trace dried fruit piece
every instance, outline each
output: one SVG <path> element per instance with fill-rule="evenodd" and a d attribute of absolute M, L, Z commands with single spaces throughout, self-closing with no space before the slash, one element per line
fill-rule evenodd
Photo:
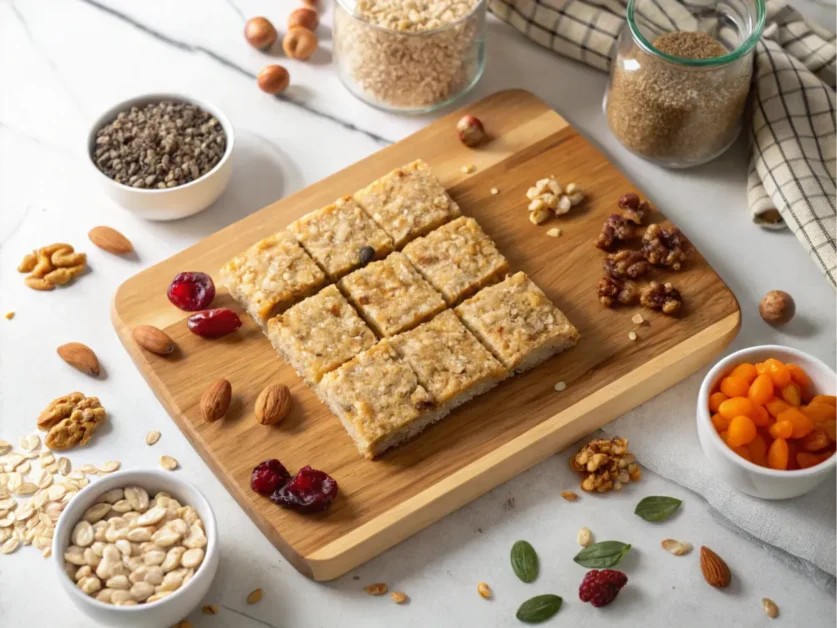
<path fill-rule="evenodd" d="M 249 593 L 246 599 L 247 604 L 254 604 L 260 601 L 263 596 L 263 592 L 261 588 L 259 588 Z"/>
<path fill-rule="evenodd" d="M 311 8 L 303 7 L 292 11 L 289 15 L 287 23 L 288 28 L 302 27 L 314 31 L 319 26 L 319 18 L 317 12 Z"/>
<path fill-rule="evenodd" d="M 93 244 L 102 249 L 113 254 L 122 255 L 132 252 L 134 249 L 132 243 L 122 234 L 113 228 L 105 226 L 96 226 L 88 232 L 88 236 Z"/>
<path fill-rule="evenodd" d="M 488 584 L 484 582 L 479 582 L 477 586 L 477 590 L 480 596 L 486 599 L 490 599 L 492 596 L 492 592 Z"/>
<path fill-rule="evenodd" d="M 709 548 L 702 546 L 700 556 L 700 563 L 702 572 L 707 583 L 716 588 L 725 588 L 730 584 L 731 578 L 731 572 L 724 560 Z"/>
<path fill-rule="evenodd" d="M 257 75 L 257 83 L 259 87 L 263 92 L 274 95 L 282 92 L 288 87 L 290 80 L 289 72 L 283 66 L 276 64 L 271 64 L 262 68 Z"/>
<path fill-rule="evenodd" d="M 759 312 L 764 321 L 771 325 L 780 326 L 789 322 L 795 314 L 795 303 L 791 295 L 786 292 L 779 290 L 774 290 L 768 292 L 761 301 L 759 307 Z"/>
<path fill-rule="evenodd" d="M 271 459 L 261 463 L 254 468 L 251 474 L 251 488 L 256 492 L 265 496 L 269 496 L 280 487 L 288 483 L 291 479 L 291 475 L 283 465 L 276 459 Z"/>
<path fill-rule="evenodd" d="M 368 585 L 364 587 L 364 591 L 369 595 L 378 596 L 386 594 L 388 591 L 388 587 L 386 583 L 373 583 L 375 584 Z"/>
<path fill-rule="evenodd" d="M 141 325 L 136 327 L 132 331 L 132 336 L 135 342 L 143 348 L 155 354 L 163 356 L 171 354 L 175 350 L 175 345 L 171 338 L 163 331 L 150 325 Z"/>
<path fill-rule="evenodd" d="M 281 422 L 287 414 L 290 408 L 291 402 L 291 397 L 289 388 L 285 385 L 273 384 L 268 386 L 261 392 L 256 401 L 255 408 L 255 415 L 258 421 L 264 425 L 271 425 Z"/>
<path fill-rule="evenodd" d="M 662 548 L 671 553 L 677 556 L 688 554 L 692 550 L 693 546 L 689 543 L 671 539 L 664 539 L 661 543 Z"/>
<path fill-rule="evenodd" d="M 271 500 L 278 505 L 296 510 L 305 513 L 320 512 L 328 509 L 338 492 L 338 485 L 335 480 L 325 473 L 314 469 L 309 466 L 304 466 L 291 481 L 277 489 L 271 496 Z"/>
<path fill-rule="evenodd" d="M 190 331 L 199 336 L 212 339 L 219 338 L 235 331 L 241 327 L 242 323 L 238 315 L 233 311 L 227 308 L 217 308 L 215 309 L 205 310 L 191 316 L 187 319 L 187 325 Z"/>
<path fill-rule="evenodd" d="M 317 50 L 318 44 L 318 39 L 315 33 L 307 28 L 299 27 L 295 27 L 289 29 L 285 35 L 282 43 L 285 54 L 292 59 L 306 60 Z"/>
<path fill-rule="evenodd" d="M 611 603 L 617 596 L 620 590 L 624 587 L 628 580 L 627 576 L 623 573 L 615 570 L 604 569 L 606 570 L 591 570 L 585 576 L 579 588 L 579 597 L 581 601 L 590 603 L 595 607 L 604 607 Z"/>
<path fill-rule="evenodd" d="M 171 303 L 180 309 L 186 311 L 197 311 L 206 309 L 214 298 L 216 292 L 214 282 L 208 274 L 201 272 L 182 272 L 175 276 L 168 289 L 167 296 Z"/>
<path fill-rule="evenodd" d="M 225 379 L 218 379 L 211 384 L 205 391 L 202 396 L 200 402 L 200 408 L 201 414 L 205 421 L 213 422 L 222 418 L 226 413 L 230 404 L 232 391 L 231 384 Z"/>
<path fill-rule="evenodd" d="M 767 598 L 763 598 L 762 601 L 764 611 L 767 616 L 771 618 L 776 618 L 779 614 L 779 610 L 777 605 L 771 599 Z"/>
<path fill-rule="evenodd" d="M 244 32 L 245 38 L 250 45 L 259 50 L 265 50 L 271 47 L 275 42 L 277 38 L 277 31 L 270 21 L 264 17 L 254 17 L 247 21 Z"/>
<path fill-rule="evenodd" d="M 88 375 L 97 376 L 100 374 L 100 365 L 97 357 L 91 349 L 82 343 L 72 342 L 59 346 L 57 350 L 58 355 L 66 362 L 78 370 Z"/>
<path fill-rule="evenodd" d="M 457 123 L 456 127 L 459 140 L 467 146 L 471 147 L 475 146 L 481 142 L 485 136 L 485 132 L 482 122 L 474 116 L 470 115 L 464 115 Z"/>

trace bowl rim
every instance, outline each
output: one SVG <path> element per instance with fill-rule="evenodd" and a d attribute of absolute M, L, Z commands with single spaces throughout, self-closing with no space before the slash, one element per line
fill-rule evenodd
<path fill-rule="evenodd" d="M 837 453 L 824 461 L 806 469 L 786 470 L 776 470 L 763 467 L 749 461 L 734 453 L 730 447 L 722 440 L 711 422 L 711 414 L 708 408 L 708 398 L 713 382 L 718 379 L 721 373 L 732 365 L 731 363 L 758 352 L 778 351 L 793 354 L 796 358 L 813 364 L 830 375 L 837 380 L 837 374 L 827 365 L 819 359 L 803 351 L 782 345 L 770 344 L 748 347 L 737 351 L 727 356 L 716 363 L 703 379 L 698 395 L 698 405 L 697 420 L 704 423 L 712 434 L 708 438 L 727 460 L 750 472 L 771 478 L 804 478 L 818 475 L 829 468 L 833 470 L 837 462 Z"/>
<path fill-rule="evenodd" d="M 150 195 L 162 195 L 188 189 L 203 182 L 219 171 L 231 156 L 235 141 L 234 129 L 230 121 L 220 108 L 209 102 L 191 95 L 166 92 L 156 92 L 132 97 L 119 102 L 110 107 L 95 120 L 88 133 L 86 150 L 87 160 L 99 177 L 108 183 L 135 194 Z M 220 123 L 227 139 L 225 151 L 218 163 L 210 170 L 191 182 L 171 188 L 157 189 L 136 188 L 114 180 L 101 171 L 94 160 L 93 154 L 96 138 L 96 133 L 106 124 L 115 119 L 119 113 L 133 106 L 163 101 L 168 100 L 184 102 L 195 105 L 213 115 Z"/>
<path fill-rule="evenodd" d="M 62 587 L 65 591 L 70 590 L 73 597 L 96 608 L 109 612 L 139 613 L 147 612 L 173 605 L 192 584 L 196 584 L 197 578 L 204 566 L 209 564 L 218 551 L 217 525 L 214 512 L 207 498 L 195 485 L 175 477 L 169 472 L 145 469 L 130 469 L 115 472 L 90 484 L 82 489 L 70 503 L 80 503 L 93 495 L 97 497 L 108 490 L 133 484 L 142 486 L 142 478 L 158 478 L 165 483 L 172 483 L 183 489 L 193 491 L 201 507 L 208 516 L 201 515 L 207 539 L 207 544 L 204 559 L 192 579 L 170 595 L 152 604 L 138 604 L 134 606 L 119 606 L 102 602 L 84 593 L 76 586 Z M 52 554 L 59 578 L 68 578 L 64 568 L 63 551 L 58 551 L 60 545 L 67 545 L 72 531 L 71 526 L 78 522 L 69 523 L 65 517 L 70 509 L 65 508 L 56 524 L 52 547 Z M 62 537 L 66 537 L 67 541 L 62 543 Z"/>

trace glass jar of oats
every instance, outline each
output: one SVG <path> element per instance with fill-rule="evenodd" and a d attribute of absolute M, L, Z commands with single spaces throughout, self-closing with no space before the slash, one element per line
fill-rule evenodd
<path fill-rule="evenodd" d="M 485 63 L 485 28 L 486 0 L 337 0 L 334 13 L 333 54 L 341 80 L 354 95 L 371 105 L 387 110 L 405 113 L 424 113 L 448 104 L 469 90 L 480 79 Z"/>
<path fill-rule="evenodd" d="M 667 167 L 684 168 L 702 164 L 720 155 L 734 142 L 740 131 L 742 118 L 751 84 L 754 48 L 763 30 L 765 19 L 765 0 L 721 0 L 699 3 L 651 0 L 630 0 L 627 7 L 626 24 L 618 38 L 604 108 L 611 131 L 624 146 L 640 156 Z"/>

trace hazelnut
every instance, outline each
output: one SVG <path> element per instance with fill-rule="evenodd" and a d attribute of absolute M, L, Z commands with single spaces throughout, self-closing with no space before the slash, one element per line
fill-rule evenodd
<path fill-rule="evenodd" d="M 246 39 L 250 45 L 259 50 L 265 50 L 271 47 L 277 39 L 277 31 L 270 21 L 263 17 L 254 17 L 247 21 L 244 33 Z"/>
<path fill-rule="evenodd" d="M 312 31 L 316 30 L 319 23 L 318 15 L 316 11 L 310 8 L 300 8 L 291 12 L 288 18 L 288 28 L 291 29 L 297 27 L 301 27 L 306 28 Z"/>
<path fill-rule="evenodd" d="M 264 67 L 257 75 L 257 82 L 260 89 L 269 94 L 277 94 L 285 90 L 289 84 L 289 74 L 287 70 L 280 65 L 272 64 Z"/>
<path fill-rule="evenodd" d="M 795 313 L 795 303 L 790 294 L 780 290 L 774 290 L 768 292 L 762 300 L 759 306 L 759 312 L 764 321 L 772 325 L 783 325 L 789 322 L 793 317 Z"/>
<path fill-rule="evenodd" d="M 318 38 L 314 32 L 306 28 L 298 26 L 290 29 L 283 38 L 283 48 L 286 55 L 291 58 L 304 60 L 309 58 L 316 50 L 318 45 Z"/>
<path fill-rule="evenodd" d="M 464 144 L 472 147 L 481 142 L 485 135 L 484 127 L 479 119 L 471 115 L 464 115 L 458 122 L 456 126 L 458 134 L 459 140 Z"/>

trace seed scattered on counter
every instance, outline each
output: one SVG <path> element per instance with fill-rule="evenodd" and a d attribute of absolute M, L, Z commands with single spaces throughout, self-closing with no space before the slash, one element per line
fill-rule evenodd
<path fill-rule="evenodd" d="M 779 614 L 779 610 L 777 605 L 771 599 L 767 598 L 763 598 L 762 601 L 763 608 L 766 615 L 771 618 L 776 618 Z"/>
<path fill-rule="evenodd" d="M 172 471 L 178 468 L 179 464 L 177 460 L 169 455 L 164 455 L 160 457 L 159 463 L 161 467 L 166 470 Z"/>
<path fill-rule="evenodd" d="M 492 596 L 492 591 L 488 584 L 484 582 L 479 582 L 477 585 L 477 590 L 480 596 L 486 599 L 490 599 Z"/>
<path fill-rule="evenodd" d="M 629 340 L 634 341 L 638 340 L 637 339 L 637 335 L 636 332 L 632 331 L 628 333 L 628 336 Z"/>
<path fill-rule="evenodd" d="M 211 615 L 215 615 L 218 613 L 218 609 L 217 605 L 213 604 L 210 604 L 202 606 L 201 611 L 204 614 Z"/>
<path fill-rule="evenodd" d="M 375 583 L 364 587 L 364 591 L 369 595 L 378 596 L 386 594 L 388 591 L 388 587 L 386 583 Z"/>
<path fill-rule="evenodd" d="M 408 600 L 408 596 L 402 592 L 392 592 L 389 597 L 397 604 L 405 604 Z"/>
<path fill-rule="evenodd" d="M 72 464 L 69 458 L 61 456 L 57 461 L 58 472 L 64 476 L 68 476 L 72 471 Z"/>
<path fill-rule="evenodd" d="M 554 227 L 547 230 L 546 235 L 550 237 L 556 238 L 561 236 L 562 235 L 562 231 L 559 227 Z"/>
<path fill-rule="evenodd" d="M 493 187 L 490 189 L 490 193 L 493 195 L 498 195 L 499 193 L 499 189 L 495 187 Z"/>
<path fill-rule="evenodd" d="M 772 290 L 767 293 L 759 304 L 759 312 L 763 320 L 771 325 L 780 326 L 788 323 L 795 316 L 795 302 L 791 295 L 786 292 L 779 290 Z"/>
<path fill-rule="evenodd" d="M 457 123 L 456 127 L 459 140 L 466 146 L 473 147 L 480 143 L 485 136 L 485 131 L 482 123 L 479 119 L 469 114 L 462 117 Z"/>
<path fill-rule="evenodd" d="M 586 527 L 582 527 L 579 531 L 577 537 L 577 542 L 580 546 L 584 547 L 588 547 L 592 542 L 592 534 L 590 530 Z"/>
<path fill-rule="evenodd" d="M 567 384 L 563 381 L 559 381 L 554 385 L 554 389 L 556 392 L 560 392 L 564 391 L 567 387 Z"/>
<path fill-rule="evenodd" d="M 267 18 L 259 16 L 260 17 L 254 17 L 247 21 L 244 32 L 245 38 L 250 45 L 259 50 L 267 50 L 274 44 L 278 37 L 276 29 Z"/>
<path fill-rule="evenodd" d="M 473 164 L 469 164 L 461 167 L 461 172 L 465 174 L 470 174 L 476 171 L 476 166 Z"/>
<path fill-rule="evenodd" d="M 561 495 L 564 499 L 568 501 L 573 502 L 577 501 L 579 497 L 575 492 L 569 491 L 563 491 L 562 490 Z"/>
<path fill-rule="evenodd" d="M 248 594 L 246 600 L 247 604 L 254 604 L 258 602 L 262 599 L 263 595 L 263 591 L 261 588 L 257 588 Z"/>
<path fill-rule="evenodd" d="M 266 66 L 260 70 L 257 76 L 257 83 L 260 89 L 266 93 L 275 95 L 281 93 L 288 87 L 290 78 L 287 69 L 280 65 L 276 64 L 272 64 Z"/>
<path fill-rule="evenodd" d="M 15 312 L 13 311 L 8 311 L 4 316 L 6 320 L 11 320 L 14 318 L 15 314 Z"/>
<path fill-rule="evenodd" d="M 158 442 L 161 436 L 160 432 L 156 430 L 148 431 L 145 441 L 148 446 L 151 446 Z"/>
<path fill-rule="evenodd" d="M 196 180 L 210 171 L 218 164 L 226 151 L 227 139 L 219 121 L 196 105 L 184 102 L 165 100 L 120 112 L 115 119 L 97 131 L 93 158 L 99 169 L 108 177 L 119 183 L 136 188 L 163 189 L 176 187 Z"/>
<path fill-rule="evenodd" d="M 305 60 L 312 56 L 317 49 L 318 45 L 318 38 L 314 32 L 304 27 L 295 27 L 288 30 L 283 40 L 283 49 L 286 55 L 292 59 Z"/>
<path fill-rule="evenodd" d="M 672 554 L 677 556 L 681 556 L 687 554 L 692 551 L 693 547 L 690 543 L 680 541 L 672 539 L 664 539 L 661 543 L 661 547 Z"/>

